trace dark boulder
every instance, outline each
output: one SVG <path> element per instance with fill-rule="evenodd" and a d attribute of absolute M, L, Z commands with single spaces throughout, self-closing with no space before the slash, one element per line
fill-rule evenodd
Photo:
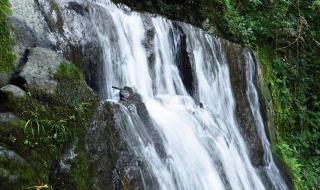
<path fill-rule="evenodd" d="M 115 103 L 103 102 L 99 107 L 92 122 L 87 135 L 87 150 L 90 158 L 89 162 L 90 168 L 93 178 L 93 185 L 92 189 L 101 189 L 112 190 L 127 189 L 134 190 L 143 189 L 147 187 L 150 189 L 157 189 L 157 183 L 153 175 L 149 170 L 147 165 L 140 156 L 135 154 L 132 144 L 129 145 L 124 133 L 126 123 L 119 123 L 119 118 L 123 119 L 124 116 L 120 105 Z"/>
<path fill-rule="evenodd" d="M 175 61 L 177 64 L 180 74 L 183 83 L 187 91 L 191 96 L 195 97 L 196 85 L 196 81 L 195 72 L 192 66 L 192 59 L 189 55 L 187 47 L 187 44 L 186 35 L 182 28 L 179 24 L 178 22 L 174 22 L 173 35 L 176 35 L 177 43 L 177 45 L 175 51 L 176 59 Z"/>

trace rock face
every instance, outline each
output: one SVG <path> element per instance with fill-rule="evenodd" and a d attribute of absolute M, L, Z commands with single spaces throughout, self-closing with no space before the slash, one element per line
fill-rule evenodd
<path fill-rule="evenodd" d="M 54 73 L 56 73 L 61 63 L 66 61 L 54 51 L 52 50 L 36 47 L 38 48 L 31 49 L 30 52 L 27 62 L 21 67 L 21 72 L 20 70 L 19 76 L 25 79 L 28 87 L 36 86 L 40 88 L 49 92 L 53 92 L 55 89 L 57 85 L 57 83 L 54 79 Z"/>
<path fill-rule="evenodd" d="M 188 53 L 188 49 L 187 44 L 186 35 L 182 28 L 177 21 L 174 25 L 174 29 L 173 33 L 178 34 L 177 48 L 176 51 L 176 61 L 178 64 L 178 68 L 180 72 L 180 75 L 182 79 L 183 83 L 189 94 L 195 98 L 197 98 L 195 93 L 196 91 L 196 79 L 193 67 L 192 66 L 192 60 Z"/>
<path fill-rule="evenodd" d="M 80 1 L 76 2 L 71 0 L 65 1 L 58 1 L 50 0 L 52 1 L 37 0 L 37 5 L 48 27 L 48 38 L 53 47 L 61 52 L 65 58 L 81 67 L 84 72 L 86 81 L 93 90 L 100 93 L 102 80 L 99 79 L 103 78 L 102 73 L 103 58 L 102 54 L 103 50 L 97 38 L 97 32 L 91 20 L 90 15 L 95 13 L 92 12 L 94 4 L 90 4 L 85 1 Z M 103 20 L 102 22 L 108 22 L 107 20 Z M 99 14 L 103 14 L 102 10 Z"/>
<path fill-rule="evenodd" d="M 267 83 L 264 78 L 263 73 L 263 69 L 259 61 L 259 57 L 255 60 L 257 66 L 256 79 L 259 92 L 260 98 L 261 111 L 263 119 L 265 123 L 265 126 L 268 126 L 267 130 L 267 134 L 269 139 L 271 143 L 275 142 L 276 135 L 275 132 L 275 115 L 273 106 L 271 93 Z"/>
<path fill-rule="evenodd" d="M 130 114 L 132 118 L 137 118 L 137 120 L 141 121 L 141 133 L 149 134 L 149 138 L 145 139 L 143 139 L 145 142 L 154 144 L 155 147 L 157 152 L 160 156 L 161 158 L 165 158 L 166 157 L 165 148 L 161 139 L 159 132 L 156 130 L 154 125 L 150 118 L 149 114 L 140 94 L 136 93 L 132 88 L 128 87 L 124 87 L 124 88 L 120 90 L 120 103 L 125 106 L 129 110 L 129 114 Z M 140 135 L 143 136 L 147 136 L 145 135 Z"/>
<path fill-rule="evenodd" d="M 128 189 L 133 190 L 144 189 L 144 187 L 149 187 L 149 189 L 158 189 L 153 176 L 147 172 L 147 167 L 143 160 L 135 154 L 131 146 L 123 137 L 124 133 L 123 132 L 126 124 L 122 125 L 115 120 L 123 118 L 123 112 L 122 112 L 119 104 L 107 102 L 101 103 L 92 123 L 87 136 L 87 144 L 89 156 L 91 158 L 89 162 L 94 184 L 92 189 L 102 190 L 119 189 Z"/>
<path fill-rule="evenodd" d="M 13 13 L 12 17 L 13 17 L 21 21 L 25 21 L 26 25 L 33 29 L 37 34 L 38 35 L 44 34 L 45 30 L 43 19 L 40 13 L 37 8 L 36 1 L 32 0 L 10 0 L 10 5 Z"/>
<path fill-rule="evenodd" d="M 17 42 L 15 48 L 16 53 L 17 57 L 17 66 L 23 57 L 26 49 L 31 48 L 38 46 L 45 47 L 51 46 L 47 39 L 48 30 L 40 12 L 36 5 L 36 1 L 30 0 L 10 0 L 10 3 L 13 14 L 9 18 L 9 20 L 15 29 L 13 34 Z"/>
<path fill-rule="evenodd" d="M 240 130 L 246 141 L 248 145 L 249 149 L 249 154 L 253 165 L 257 167 L 261 166 L 265 166 L 264 151 L 261 140 L 258 133 L 255 123 L 254 118 L 251 111 L 249 103 L 247 99 L 246 91 L 247 87 L 246 80 L 246 73 L 245 58 L 244 56 L 245 50 L 238 45 L 225 41 L 224 40 L 224 44 L 226 51 L 226 55 L 228 62 L 230 70 L 231 81 L 233 88 L 234 94 L 236 101 L 236 114 L 240 129 Z"/>

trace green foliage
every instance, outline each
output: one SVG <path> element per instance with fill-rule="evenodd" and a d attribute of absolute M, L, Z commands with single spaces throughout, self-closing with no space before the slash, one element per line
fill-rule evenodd
<path fill-rule="evenodd" d="M 15 56 L 13 52 L 12 51 L 12 47 L 14 42 L 12 38 L 10 36 L 11 27 L 7 20 L 6 16 L 11 14 L 11 10 L 8 6 L 8 0 L 1 0 L 0 5 L 0 72 L 6 72 L 12 70 L 13 70 L 14 66 Z"/>
<path fill-rule="evenodd" d="M 275 152 L 286 162 L 292 173 L 297 189 L 311 189 L 318 186 L 319 176 L 319 170 L 312 165 L 320 165 L 319 154 L 319 133 L 317 132 L 319 129 L 319 112 L 315 112 L 308 110 L 304 104 L 306 93 L 306 84 L 299 86 L 300 90 L 292 91 L 293 80 L 297 80 L 296 72 L 284 59 L 278 58 L 274 55 L 270 54 L 273 51 L 269 49 L 258 49 L 258 55 L 259 59 L 263 66 L 265 75 L 265 79 L 269 84 L 273 99 L 274 110 L 276 114 L 277 140 L 275 147 Z M 298 163 L 303 165 L 303 170 L 298 168 Z M 300 77 L 305 77 L 305 75 L 300 75 Z M 303 188 L 301 188 L 301 184 L 304 184 Z"/>
<path fill-rule="evenodd" d="M 20 124 L 19 128 L 23 129 L 24 135 L 24 144 L 33 147 L 37 147 L 41 148 L 48 147 L 51 152 L 47 154 L 49 159 L 57 159 L 63 148 L 73 140 L 79 130 L 85 130 L 80 126 L 85 126 L 88 119 L 88 114 L 91 114 L 90 104 L 86 102 L 75 102 L 74 105 L 61 104 L 60 100 L 49 102 L 45 102 L 39 99 L 39 90 L 37 96 L 30 92 L 28 97 L 23 99 L 16 99 L 10 100 L 10 105 L 14 110 L 15 114 L 27 121 Z M 45 100 L 54 99 L 59 99 L 59 97 L 49 97 Z M 46 94 L 44 93 L 41 97 L 50 95 Z"/>
<path fill-rule="evenodd" d="M 67 120 L 62 119 L 58 121 L 46 119 L 41 119 L 39 114 L 36 110 L 31 112 L 31 117 L 26 123 L 24 126 L 24 132 L 27 138 L 38 138 L 39 143 L 51 141 L 51 139 L 55 139 L 57 142 L 61 142 L 62 144 L 69 136 L 70 138 L 70 132 L 68 128 L 66 127 L 67 121 Z"/>
<path fill-rule="evenodd" d="M 279 138 L 277 143 L 274 149 L 277 153 L 287 165 L 290 169 L 293 176 L 293 178 L 295 185 L 295 189 L 298 190 L 303 190 L 304 188 L 303 181 L 301 175 L 304 166 L 300 163 L 298 158 L 297 157 L 297 150 L 294 148 L 292 148 L 281 139 Z"/>

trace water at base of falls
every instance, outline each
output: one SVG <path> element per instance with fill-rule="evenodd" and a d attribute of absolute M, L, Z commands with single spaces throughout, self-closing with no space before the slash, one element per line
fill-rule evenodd
<path fill-rule="evenodd" d="M 170 21 L 164 18 L 141 14 L 121 9 L 109 1 L 96 0 L 92 15 L 93 22 L 103 49 L 105 78 L 103 91 L 106 98 L 114 101 L 118 101 L 118 93 L 111 86 L 132 87 L 140 94 L 152 121 L 154 129 L 159 135 L 165 151 L 165 158 L 161 157 L 157 151 L 152 141 L 146 141 L 148 134 L 142 132 L 146 126 L 124 106 L 120 106 L 125 117 L 126 128 L 135 140 L 127 139 L 129 144 L 133 141 L 138 144 L 136 153 L 143 157 L 148 166 L 149 170 L 156 178 L 159 189 L 200 190 L 221 190 L 225 189 L 242 190 L 262 190 L 266 188 L 257 169 L 252 164 L 248 155 L 247 146 L 238 128 L 235 113 L 235 103 L 225 51 L 219 40 L 190 25 Z M 267 173 L 275 189 L 288 189 L 273 161 L 269 143 L 264 131 L 257 101 L 258 96 L 251 77 L 253 70 L 250 65 L 254 64 L 251 56 L 247 55 L 248 67 L 248 95 L 252 112 L 255 117 L 268 159 Z M 181 62 L 185 57 L 176 56 L 181 53 L 181 47 L 184 42 L 187 50 L 187 62 Z M 181 67 L 189 69 L 190 73 L 181 73 Z M 146 184 L 144 189 L 149 189 Z"/>

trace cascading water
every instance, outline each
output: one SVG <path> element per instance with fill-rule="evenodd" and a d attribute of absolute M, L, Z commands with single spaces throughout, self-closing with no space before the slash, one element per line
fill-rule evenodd
<path fill-rule="evenodd" d="M 103 50 L 105 80 L 101 94 L 119 107 L 122 116 L 119 121 L 129 145 L 133 146 L 136 154 L 142 156 L 148 167 L 148 171 L 155 176 L 156 184 L 151 187 L 147 182 L 143 185 L 145 189 L 214 190 L 232 189 L 236 190 L 245 189 L 260 190 L 267 189 L 262 180 L 258 170 L 252 164 L 248 155 L 247 146 L 238 129 L 235 113 L 235 105 L 226 57 L 221 41 L 192 26 L 182 23 L 178 24 L 164 18 L 133 12 L 126 8 L 121 9 L 107 0 L 96 0 L 91 18 Z M 252 57 L 247 54 L 248 74 L 248 97 L 253 114 L 263 142 L 268 164 L 265 169 L 275 189 L 287 189 L 279 171 L 273 161 L 269 143 L 264 132 L 264 127 L 259 109 L 258 96 L 252 77 L 254 71 Z M 112 86 L 122 87 L 127 86 L 134 87 L 135 91 L 140 94 L 150 116 L 153 128 L 159 135 L 165 154 L 159 154 L 154 142 L 150 139 L 146 125 L 141 120 L 135 109 L 130 109 L 116 102 L 119 98 L 118 93 Z M 187 55 L 190 62 L 190 73 L 181 73 L 181 58 L 177 57 L 181 40 L 185 40 L 186 46 L 188 50 Z M 192 75 L 192 84 L 186 80 L 182 75 Z M 154 35 L 147 35 L 151 31 Z"/>
<path fill-rule="evenodd" d="M 254 77 L 256 72 L 256 65 L 254 60 L 251 54 L 247 52 L 246 57 L 246 63 L 247 69 L 246 67 L 247 75 L 247 85 L 248 83 L 247 91 L 247 95 L 252 113 L 255 119 L 255 123 L 258 129 L 258 132 L 263 142 L 263 146 L 265 153 L 265 159 L 268 165 L 264 168 L 267 172 L 268 176 L 273 184 L 276 188 L 277 189 L 287 189 L 283 178 L 273 159 L 272 153 L 270 148 L 270 144 L 267 137 L 263 120 L 260 112 L 260 108 L 258 92 L 256 88 Z"/>

